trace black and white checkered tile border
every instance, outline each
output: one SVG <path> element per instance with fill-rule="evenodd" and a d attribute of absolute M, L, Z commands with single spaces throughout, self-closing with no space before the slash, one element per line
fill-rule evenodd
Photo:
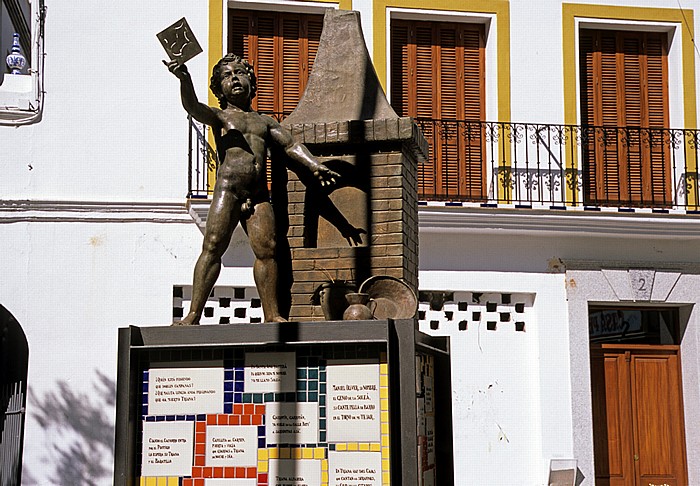
<path fill-rule="evenodd" d="M 255 287 L 215 286 L 207 301 L 200 323 L 204 325 L 215 324 L 250 323 L 263 322 L 263 314 L 259 296 Z M 173 286 L 173 322 L 180 320 L 189 311 L 192 294 L 192 285 Z"/>
<path fill-rule="evenodd" d="M 480 326 L 489 331 L 523 332 L 527 329 L 528 321 L 532 319 L 532 308 L 534 301 L 534 294 L 518 293 L 500 293 L 449 291 L 440 290 L 436 291 L 420 291 L 419 296 L 419 330 L 431 334 L 443 334 L 439 331 L 450 332 L 455 330 L 462 331 L 468 331 Z"/>

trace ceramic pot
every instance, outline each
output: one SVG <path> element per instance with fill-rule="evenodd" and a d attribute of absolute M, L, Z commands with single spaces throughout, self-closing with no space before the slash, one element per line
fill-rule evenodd
<path fill-rule="evenodd" d="M 374 311 L 376 308 L 376 302 L 370 298 L 369 294 L 365 293 L 349 293 L 345 296 L 349 305 L 343 314 L 343 320 L 369 320 L 374 318 Z"/>
<path fill-rule="evenodd" d="M 341 320 L 344 312 L 348 305 L 345 295 L 352 292 L 357 288 L 353 285 L 343 281 L 335 281 L 333 282 L 326 282 L 319 287 L 318 294 L 321 308 L 323 312 L 325 319 L 329 321 L 334 320 Z"/>

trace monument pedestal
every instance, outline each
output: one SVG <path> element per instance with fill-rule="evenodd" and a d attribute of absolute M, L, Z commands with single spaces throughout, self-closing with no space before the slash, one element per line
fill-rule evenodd
<path fill-rule="evenodd" d="M 160 484 L 190 486 L 301 486 L 453 484 L 449 339 L 432 337 L 416 331 L 414 320 L 374 320 L 175 327 L 132 327 L 120 329 L 114 485 Z"/>

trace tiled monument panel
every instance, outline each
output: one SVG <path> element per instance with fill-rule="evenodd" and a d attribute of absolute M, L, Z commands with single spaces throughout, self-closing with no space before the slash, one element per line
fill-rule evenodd
<path fill-rule="evenodd" d="M 323 486 L 358 485 L 386 486 L 390 484 L 388 367 L 385 347 L 380 345 L 308 345 L 294 350 L 271 347 L 264 350 L 247 348 L 188 351 L 165 350 L 151 357 L 150 366 L 143 371 L 139 457 L 141 486 Z"/>

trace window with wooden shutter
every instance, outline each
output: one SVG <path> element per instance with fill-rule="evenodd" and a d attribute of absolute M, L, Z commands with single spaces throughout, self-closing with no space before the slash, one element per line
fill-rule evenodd
<path fill-rule="evenodd" d="M 580 34 L 581 102 L 583 133 L 584 196 L 587 203 L 640 206 L 651 205 L 669 205 L 671 201 L 671 182 L 668 132 L 662 129 L 668 128 L 667 43 L 666 34 L 662 33 L 597 30 L 583 29 Z"/>
<path fill-rule="evenodd" d="M 479 122 L 484 120 L 484 26 L 471 24 L 397 20 L 391 22 L 391 102 L 398 115 L 431 120 L 436 122 L 422 124 L 423 132 L 430 145 L 429 163 L 419 165 L 419 193 L 422 198 L 477 200 L 486 200 L 486 182 L 484 132 Z"/>
<path fill-rule="evenodd" d="M 317 50 L 323 23 L 323 15 L 257 11 L 230 9 L 229 14 L 230 35 L 228 47 L 230 52 L 240 55 L 253 64 L 257 78 L 258 90 L 253 102 L 253 108 L 261 112 L 268 113 L 289 114 L 295 108 L 304 92 Z"/>

